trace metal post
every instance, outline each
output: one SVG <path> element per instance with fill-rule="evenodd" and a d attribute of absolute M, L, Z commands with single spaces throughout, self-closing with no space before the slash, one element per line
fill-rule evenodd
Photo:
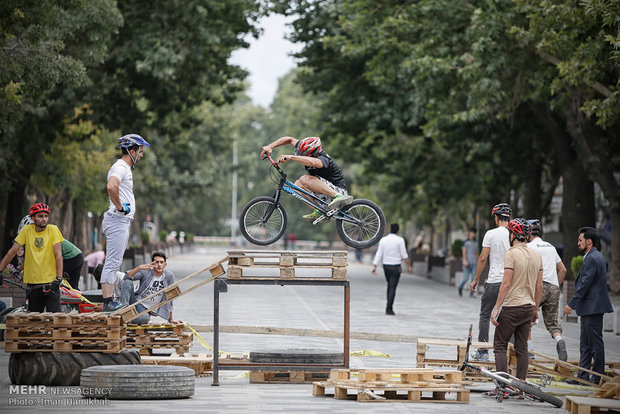
<path fill-rule="evenodd" d="M 233 166 L 232 185 L 232 192 L 231 215 L 231 244 L 236 245 L 236 237 L 237 215 L 237 187 L 238 175 L 237 170 L 238 162 L 237 141 L 236 138 L 233 142 L 233 157 L 232 162 Z"/>
<path fill-rule="evenodd" d="M 349 368 L 349 359 L 350 325 L 350 285 L 347 281 L 347 283 L 344 287 L 344 364 L 345 368 Z"/>
<path fill-rule="evenodd" d="M 221 279 L 216 279 L 214 282 L 214 309 L 213 316 L 214 320 L 213 327 L 213 379 L 212 386 L 219 386 L 219 313 L 219 293 L 227 292 L 227 285 L 225 280 Z"/>

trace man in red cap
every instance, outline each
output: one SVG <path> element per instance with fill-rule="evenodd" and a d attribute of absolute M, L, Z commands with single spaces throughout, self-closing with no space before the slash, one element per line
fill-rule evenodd
<path fill-rule="evenodd" d="M 28 310 L 32 312 L 60 312 L 60 295 L 59 288 L 62 280 L 63 270 L 63 263 L 61 245 L 63 238 L 61 233 L 57 226 L 48 224 L 49 216 L 51 212 L 49 206 L 43 203 L 36 203 L 30 209 L 30 216 L 34 223 L 25 225 L 16 237 L 13 245 L 0 262 L 0 270 L 4 270 L 5 268 L 15 256 L 21 245 L 25 248 L 24 281 L 27 285 L 27 292 Z"/>

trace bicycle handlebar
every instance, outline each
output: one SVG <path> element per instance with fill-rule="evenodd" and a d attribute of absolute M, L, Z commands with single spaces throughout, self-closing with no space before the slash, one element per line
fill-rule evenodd
<path fill-rule="evenodd" d="M 273 166 L 277 166 L 279 163 L 274 161 L 270 154 L 268 153 L 266 153 L 263 157 L 262 159 L 268 158 L 269 160 L 273 165 Z"/>

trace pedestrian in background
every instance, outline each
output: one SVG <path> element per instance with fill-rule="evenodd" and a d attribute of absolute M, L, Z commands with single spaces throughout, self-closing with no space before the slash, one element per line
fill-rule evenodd
<path fill-rule="evenodd" d="M 476 273 L 474 279 L 470 285 L 470 291 L 475 292 L 479 279 L 488 259 L 490 260 L 488 278 L 484 286 L 484 292 L 481 298 L 481 303 L 479 319 L 479 325 L 478 342 L 488 342 L 489 337 L 490 319 L 491 313 L 497 299 L 497 295 L 504 275 L 504 256 L 506 252 L 510 247 L 509 234 L 507 227 L 511 217 L 512 211 L 510 205 L 506 203 L 500 203 L 493 207 L 491 214 L 494 218 L 497 227 L 485 233 L 482 244 L 482 250 L 478 258 Z M 480 348 L 472 358 L 478 361 L 488 361 L 488 350 Z"/>
<path fill-rule="evenodd" d="M 542 259 L 539 253 L 527 247 L 528 239 L 531 233 L 531 226 L 528 221 L 522 218 L 516 218 L 508 223 L 510 248 L 506 253 L 504 259 L 504 272 L 501 284 L 491 316 L 491 321 L 496 327 L 494 337 L 494 348 L 496 372 L 508 372 L 508 365 L 506 353 L 509 340 L 514 334 L 514 345 L 517 362 L 516 377 L 525 381 L 528 368 L 528 349 L 527 342 L 532 323 L 538 318 L 538 308 L 541 299 L 543 270 Z"/>
<path fill-rule="evenodd" d="M 574 308 L 580 319 L 580 357 L 579 366 L 603 374 L 605 366 L 605 352 L 603 338 L 603 314 L 613 312 L 607 288 L 607 273 L 605 259 L 598 249 L 599 239 L 596 229 L 589 227 L 581 227 L 579 233 L 577 245 L 580 253 L 584 255 L 583 262 L 579 270 L 575 286 L 575 292 L 573 296 L 564 307 L 564 314 L 570 314 Z M 584 371 L 579 371 L 578 377 L 596 384 L 600 382 L 600 376 L 592 375 Z"/>
<path fill-rule="evenodd" d="M 0 271 L 4 270 L 18 252 L 20 246 L 24 246 L 25 253 L 23 281 L 27 284 L 27 292 L 28 312 L 60 312 L 60 294 L 59 290 L 63 274 L 63 265 L 61 245 L 63 238 L 61 233 L 57 226 L 48 224 L 51 211 L 48 205 L 43 203 L 36 203 L 30 209 L 30 217 L 34 224 L 25 224 L 16 237 L 13 245 L 0 262 Z"/>
<path fill-rule="evenodd" d="M 475 273 L 477 268 L 478 250 L 477 244 L 475 239 L 477 231 L 472 228 L 469 231 L 467 240 L 463 243 L 462 250 L 462 254 L 463 278 L 458 287 L 459 296 L 462 296 L 462 291 L 465 284 L 474 280 Z M 476 293 L 470 290 L 470 298 Z"/>
<path fill-rule="evenodd" d="M 542 296 L 540 304 L 543 316 L 543 320 L 546 328 L 556 342 L 556 349 L 559 359 L 563 361 L 567 361 L 567 354 L 565 342 L 562 338 L 562 328 L 559 324 L 558 319 L 560 292 L 559 286 L 561 285 L 567 272 L 566 268 L 562 262 L 554 246 L 542 239 L 542 226 L 539 219 L 528 220 L 531 226 L 531 235 L 529 239 L 528 248 L 535 250 L 541 255 L 543 266 L 543 287 Z M 531 342 L 531 332 L 528 341 L 528 349 L 532 349 Z"/>
<path fill-rule="evenodd" d="M 68 276 L 68 281 L 72 288 L 77 289 L 79 288 L 79 280 L 81 275 L 81 271 L 84 261 L 84 257 L 82 251 L 76 246 L 68 240 L 64 240 L 61 244 L 62 255 L 63 259 L 63 270 Z"/>
<path fill-rule="evenodd" d="M 394 315 L 393 306 L 395 295 L 401 272 L 401 263 L 403 259 L 408 267 L 408 273 L 412 273 L 412 267 L 406 249 L 404 239 L 398 235 L 399 229 L 399 225 L 395 223 L 390 225 L 390 233 L 382 238 L 379 243 L 373 262 L 372 274 L 376 274 L 377 264 L 381 261 L 383 265 L 384 272 L 387 283 L 387 296 L 386 315 Z"/>
<path fill-rule="evenodd" d="M 109 208 L 104 215 L 102 226 L 106 241 L 106 258 L 101 275 L 101 281 L 104 311 L 115 311 L 123 306 L 119 303 L 113 301 L 114 284 L 116 279 L 116 273 L 120 268 L 129 237 L 131 225 L 135 215 L 136 208 L 133 190 L 133 177 L 132 170 L 143 156 L 143 147 L 151 145 L 138 134 L 129 134 L 118 139 L 122 155 L 109 170 L 107 177 L 107 190 L 109 197 Z"/>

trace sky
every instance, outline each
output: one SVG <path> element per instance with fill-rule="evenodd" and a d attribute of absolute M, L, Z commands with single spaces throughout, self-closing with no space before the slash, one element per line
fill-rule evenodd
<path fill-rule="evenodd" d="M 278 80 L 296 66 L 295 60 L 289 54 L 300 49 L 299 45 L 295 45 L 284 38 L 285 34 L 289 33 L 291 29 L 286 26 L 287 19 L 281 15 L 275 14 L 261 19 L 262 34 L 257 40 L 250 36 L 246 39 L 250 44 L 250 48 L 237 50 L 231 56 L 230 62 L 240 66 L 249 71 L 250 75 L 248 79 L 251 84 L 248 93 L 254 104 L 267 107 L 271 104 L 278 87 Z"/>

